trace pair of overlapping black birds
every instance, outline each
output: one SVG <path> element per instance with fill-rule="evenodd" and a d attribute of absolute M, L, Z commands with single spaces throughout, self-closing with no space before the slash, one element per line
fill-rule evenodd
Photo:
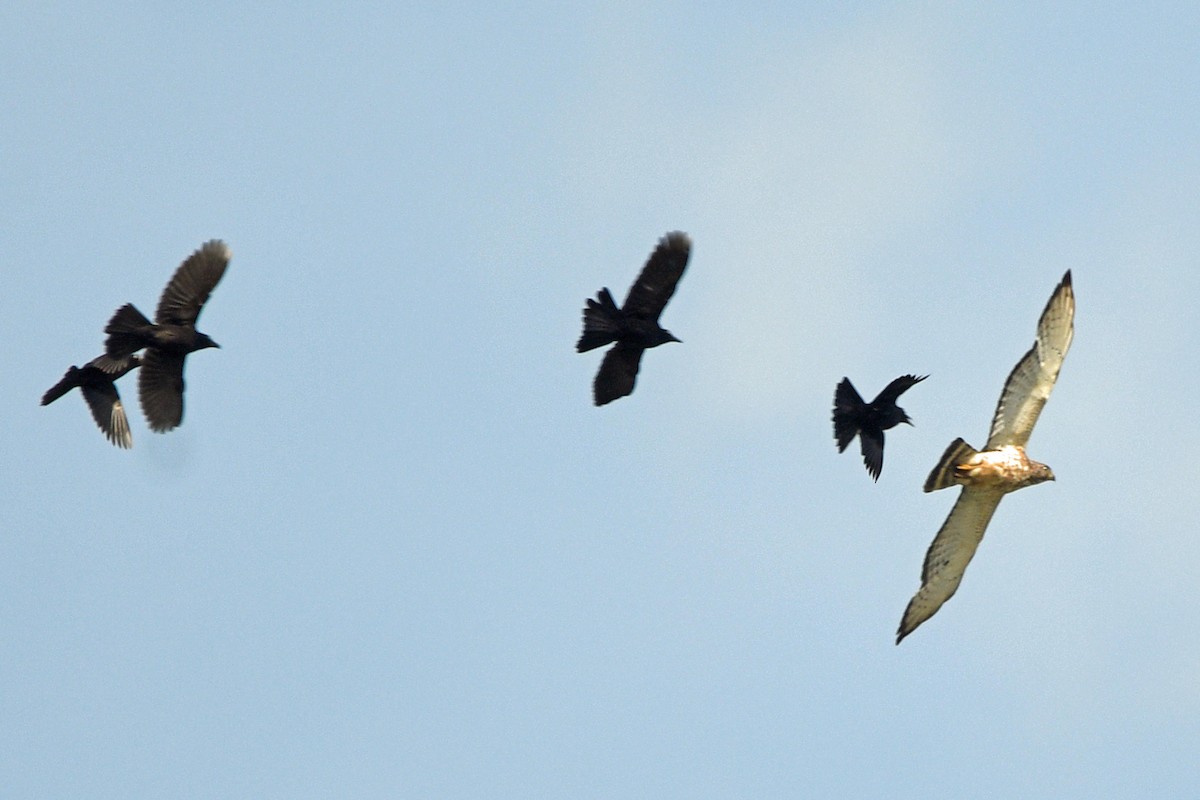
<path fill-rule="evenodd" d="M 921 586 L 908 605 L 897 633 L 897 644 L 937 611 L 954 594 L 1000 500 L 1007 493 L 1055 478 L 1050 468 L 1027 457 L 1024 447 L 1055 382 L 1072 339 L 1075 302 L 1070 270 L 1056 288 L 1039 319 L 1036 342 L 1011 371 L 1003 389 L 984 451 L 977 451 L 960 438 L 951 443 L 924 484 L 926 493 L 959 484 L 964 490 L 926 553 Z M 153 324 L 130 303 L 119 309 L 106 326 L 106 352 L 83 367 L 71 367 L 62 380 L 42 397 L 44 406 L 78 386 L 100 427 L 111 442 L 127 449 L 133 441 L 114 381 L 140 366 L 139 393 L 142 407 L 151 429 L 162 433 L 178 426 L 183 419 L 184 361 L 189 353 L 219 345 L 194 328 L 201 309 L 228 266 L 230 250 L 222 241 L 214 240 L 203 245 L 178 268 L 161 297 Z M 678 339 L 658 322 L 688 264 L 692 240 L 682 232 L 671 232 L 660 240 L 620 307 L 606 287 L 583 310 L 583 331 L 575 349 L 584 352 L 611 344 L 593 383 L 593 402 L 599 407 L 632 393 L 644 351 Z M 834 436 L 840 453 L 858 436 L 866 470 L 877 481 L 883 466 L 884 431 L 911 420 L 897 402 L 900 395 L 928 377 L 906 374 L 892 381 L 868 404 L 845 377 L 836 387 L 833 412 Z"/>
<path fill-rule="evenodd" d="M 929 548 L 923 565 L 921 586 L 907 606 L 895 638 L 897 644 L 940 609 L 955 592 L 1003 495 L 1022 488 L 1055 479 L 1050 467 L 1028 458 L 1024 447 L 1054 385 L 1073 337 L 1075 301 L 1070 270 L 1054 290 L 1039 320 L 1036 342 L 1010 372 L 996 409 L 985 450 L 977 451 L 960 438 L 950 444 L 924 484 L 925 493 L 957 485 L 964 487 L 957 502 Z M 614 343 L 604 358 L 593 385 L 594 403 L 599 406 L 632 393 L 644 350 L 679 340 L 657 322 L 687 265 L 691 244 L 687 235 L 677 232 L 664 236 L 628 293 L 624 306 L 617 307 L 608 288 L 601 289 L 596 300 L 588 299 L 583 312 L 583 331 L 576 348 L 580 352 Z M 858 436 L 866 471 L 877 481 L 883 467 L 884 431 L 911 420 L 897 402 L 902 394 L 928 377 L 905 374 L 892 381 L 869 403 L 864 401 L 847 377 L 836 386 L 833 410 L 834 436 L 840 453 Z"/>
<path fill-rule="evenodd" d="M 153 323 L 131 303 L 119 308 L 105 328 L 107 336 L 104 353 L 81 367 L 71 366 L 61 380 L 44 394 L 41 403 L 46 406 L 75 388 L 79 388 L 98 426 L 113 444 L 126 449 L 132 447 L 132 433 L 115 382 L 127 373 L 140 368 L 138 383 L 140 404 L 150 428 L 156 432 L 166 432 L 180 425 L 183 417 L 184 367 L 186 355 L 202 349 L 220 347 L 209 336 L 196 330 L 195 324 L 208 297 L 222 277 L 231 258 L 231 251 L 222 241 L 213 240 L 204 244 L 180 265 L 162 293 Z"/>

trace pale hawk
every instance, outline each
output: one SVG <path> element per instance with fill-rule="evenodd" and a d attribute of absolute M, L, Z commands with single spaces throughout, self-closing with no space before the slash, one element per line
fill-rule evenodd
<path fill-rule="evenodd" d="M 1056 381 L 1072 339 L 1075 302 L 1069 269 L 1049 300 L 1039 320 L 1036 342 L 1011 371 L 1002 391 L 985 448 L 979 452 L 960 438 L 951 443 L 923 485 L 926 492 L 962 484 L 961 494 L 927 552 L 922 573 L 922 585 L 907 606 L 897 633 L 897 644 L 932 615 L 954 595 L 996 509 L 1004 494 L 1055 478 L 1049 467 L 1026 457 L 1025 445 Z"/>

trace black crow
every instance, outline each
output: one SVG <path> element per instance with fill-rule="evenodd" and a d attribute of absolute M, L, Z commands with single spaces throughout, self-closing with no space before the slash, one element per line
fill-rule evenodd
<path fill-rule="evenodd" d="M 204 244 L 180 265 L 162 293 L 153 323 L 131 304 L 120 307 L 105 328 L 107 357 L 117 361 L 145 347 L 139 379 L 139 395 L 142 409 L 152 430 L 165 433 L 181 424 L 183 415 L 184 365 L 186 355 L 201 349 L 220 346 L 208 336 L 196 330 L 195 324 L 204 304 L 224 273 L 231 257 L 231 251 L 223 241 L 213 240 Z"/>
<path fill-rule="evenodd" d="M 615 342 L 615 346 L 605 356 L 594 382 L 593 391 L 595 405 L 600 406 L 632 393 L 643 350 L 679 340 L 658 324 L 658 318 L 671 297 L 686 267 L 692 242 L 684 232 L 671 232 L 662 238 L 627 295 L 623 307 L 617 307 L 608 288 L 604 288 L 597 294 L 597 300 L 588 299 L 583 314 L 583 332 L 577 344 L 577 352 L 583 352 Z"/>
<path fill-rule="evenodd" d="M 882 470 L 884 445 L 884 431 L 902 423 L 912 424 L 904 410 L 896 405 L 896 401 L 901 394 L 929 376 L 904 375 L 890 382 L 869 405 L 865 403 L 855 389 L 848 378 L 844 378 L 837 386 L 833 411 L 834 432 L 839 452 L 843 452 L 855 436 L 859 435 L 864 463 L 869 474 L 877 481 Z"/>
<path fill-rule="evenodd" d="M 119 360 L 110 359 L 106 356 L 98 357 L 82 367 L 71 366 L 61 380 L 44 394 L 40 405 L 48 405 L 75 388 L 79 388 L 97 424 L 111 443 L 119 447 L 132 448 L 132 437 L 127 418 L 115 384 L 116 380 L 140 365 L 140 359 L 134 354 Z M 112 372 L 101 368 L 100 363 L 111 365 Z"/>

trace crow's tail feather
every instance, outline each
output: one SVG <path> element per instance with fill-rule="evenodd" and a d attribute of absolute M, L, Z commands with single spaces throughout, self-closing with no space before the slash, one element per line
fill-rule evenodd
<path fill-rule="evenodd" d="M 597 300 L 588 299 L 586 307 L 583 311 L 583 332 L 576 346 L 577 352 L 583 352 L 603 346 L 616 341 L 619 333 L 618 323 L 620 312 L 608 289 L 604 288 L 597 294 Z"/>
<path fill-rule="evenodd" d="M 843 452 L 859 431 L 858 415 L 865 404 L 847 377 L 843 379 L 836 388 L 833 415 L 834 430 L 839 452 Z"/>
<path fill-rule="evenodd" d="M 81 385 L 78 375 L 80 371 L 77 367 L 72 366 L 58 383 L 45 392 L 41 401 L 41 405 L 45 406 L 64 396 L 69 391 Z"/>
<path fill-rule="evenodd" d="M 133 304 L 126 304 L 116 311 L 104 329 L 107 334 L 106 345 L 107 355 L 116 358 L 122 358 L 131 354 L 147 345 L 141 329 L 152 324 Z"/>

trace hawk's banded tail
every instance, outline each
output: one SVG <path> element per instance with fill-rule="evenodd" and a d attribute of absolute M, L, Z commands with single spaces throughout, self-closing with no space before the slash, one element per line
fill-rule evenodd
<path fill-rule="evenodd" d="M 937 464 L 928 477 L 924 485 L 924 492 L 930 492 L 956 485 L 955 474 L 956 467 L 964 463 L 979 452 L 961 438 L 957 438 L 948 447 Z"/>

